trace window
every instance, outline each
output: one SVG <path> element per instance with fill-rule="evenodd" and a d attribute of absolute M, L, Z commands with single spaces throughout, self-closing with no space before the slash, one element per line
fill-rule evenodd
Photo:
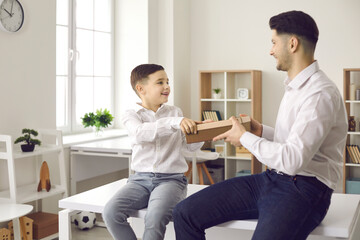
<path fill-rule="evenodd" d="M 56 35 L 56 119 L 57 128 L 69 133 L 78 132 L 82 130 L 81 117 L 88 112 L 94 112 L 98 109 L 109 109 L 113 114 L 114 104 L 113 52 L 113 0 L 57 0 Z"/>

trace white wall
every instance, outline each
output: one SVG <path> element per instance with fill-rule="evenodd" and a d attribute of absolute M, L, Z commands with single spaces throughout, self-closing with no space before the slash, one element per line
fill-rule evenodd
<path fill-rule="evenodd" d="M 299 1 L 279 0 L 275 1 L 253 0 L 192 0 L 191 5 L 191 59 L 191 116 L 197 119 L 199 108 L 199 87 L 198 74 L 199 70 L 230 69 L 257 69 L 263 71 L 263 100 L 262 104 L 263 114 L 263 123 L 274 126 L 278 107 L 283 94 L 283 81 L 286 76 L 284 72 L 278 72 L 275 67 L 275 60 L 269 54 L 271 43 L 271 32 L 268 25 L 269 18 L 283 11 L 296 10 L 302 10 L 311 15 L 317 22 L 320 34 L 315 57 L 319 62 L 320 66 L 337 85 L 342 94 L 343 68 L 360 67 L 360 13 L 360 1 L 356 0 L 343 1 L 339 0 L 307 0 Z"/>
<path fill-rule="evenodd" d="M 56 103 L 55 92 L 56 82 L 55 75 L 56 31 L 55 27 L 56 21 L 55 16 L 56 0 L 20 0 L 24 10 L 25 21 L 22 28 L 15 33 L 0 32 L 0 134 L 8 134 L 12 135 L 13 139 L 21 135 L 22 128 L 30 128 L 37 129 L 41 128 L 56 129 L 56 111 L 55 107 Z M 28 178 L 33 179 L 33 165 L 27 159 L 16 161 L 17 171 L 17 181 L 18 185 L 25 184 Z M 7 166 L 4 161 L 0 161 L 0 189 L 8 187 L 7 170 Z"/>
<path fill-rule="evenodd" d="M 115 121 L 115 127 L 121 127 L 121 114 L 129 104 L 141 101 L 134 92 L 130 84 L 130 73 L 133 68 L 140 64 L 148 62 L 149 48 L 148 44 L 149 40 L 148 23 L 148 0 L 115 0 L 115 39 L 114 43 L 115 47 Z"/>
<path fill-rule="evenodd" d="M 0 31 L 0 109 L 1 116 L 0 121 L 0 133 L 5 134 L 10 134 L 14 136 L 20 136 L 22 128 L 56 128 L 55 107 L 56 102 L 55 89 L 56 84 L 55 77 L 56 30 L 55 28 L 56 20 L 55 18 L 56 0 L 21 0 L 24 10 L 25 20 L 22 28 L 17 33 L 9 33 Z"/>

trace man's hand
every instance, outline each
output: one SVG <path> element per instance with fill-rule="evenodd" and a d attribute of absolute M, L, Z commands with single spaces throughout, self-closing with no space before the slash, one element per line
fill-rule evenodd
<path fill-rule="evenodd" d="M 255 135 L 259 137 L 263 136 L 262 135 L 263 127 L 261 123 L 256 120 L 252 118 L 251 119 L 251 132 Z M 238 115 L 241 117 L 245 117 L 249 115 L 242 114 Z"/>
<path fill-rule="evenodd" d="M 225 142 L 230 142 L 232 145 L 237 146 L 241 146 L 240 139 L 241 137 L 246 131 L 245 127 L 241 124 L 239 122 L 233 115 L 230 119 L 232 122 L 232 128 L 228 131 L 213 138 L 213 141 L 217 141 L 223 139 L 224 139 Z"/>
<path fill-rule="evenodd" d="M 184 133 L 185 134 L 192 134 L 192 133 L 196 134 L 197 132 L 197 126 L 196 122 L 192 120 L 185 117 L 184 117 L 180 124 L 181 129 Z"/>

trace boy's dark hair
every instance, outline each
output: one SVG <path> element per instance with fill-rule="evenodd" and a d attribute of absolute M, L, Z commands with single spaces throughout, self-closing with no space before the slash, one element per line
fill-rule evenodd
<path fill-rule="evenodd" d="M 307 41 L 310 48 L 314 51 L 318 40 L 319 32 L 316 23 L 313 18 L 309 15 L 301 11 L 287 11 L 289 12 L 284 12 L 270 18 L 269 25 L 272 30 L 276 30 L 278 34 L 293 34 L 297 35 L 301 39 Z"/>
<path fill-rule="evenodd" d="M 151 74 L 164 69 L 161 65 L 153 64 L 141 64 L 133 69 L 131 73 L 130 82 L 131 80 L 131 85 L 135 92 L 137 93 L 136 88 L 136 84 L 144 80 L 147 80 L 148 76 Z"/>

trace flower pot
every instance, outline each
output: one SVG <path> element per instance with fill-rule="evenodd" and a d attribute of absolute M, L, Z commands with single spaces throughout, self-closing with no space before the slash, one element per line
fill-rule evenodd
<path fill-rule="evenodd" d="M 31 144 L 30 145 L 26 144 L 22 144 L 21 147 L 22 151 L 25 152 L 30 152 L 34 151 L 35 145 Z"/>
<path fill-rule="evenodd" d="M 221 93 L 213 93 L 213 99 L 220 99 L 221 97 Z"/>
<path fill-rule="evenodd" d="M 102 136 L 104 132 L 104 128 L 100 127 L 99 128 L 95 127 L 93 127 L 93 132 L 94 132 L 96 137 L 101 137 Z"/>

